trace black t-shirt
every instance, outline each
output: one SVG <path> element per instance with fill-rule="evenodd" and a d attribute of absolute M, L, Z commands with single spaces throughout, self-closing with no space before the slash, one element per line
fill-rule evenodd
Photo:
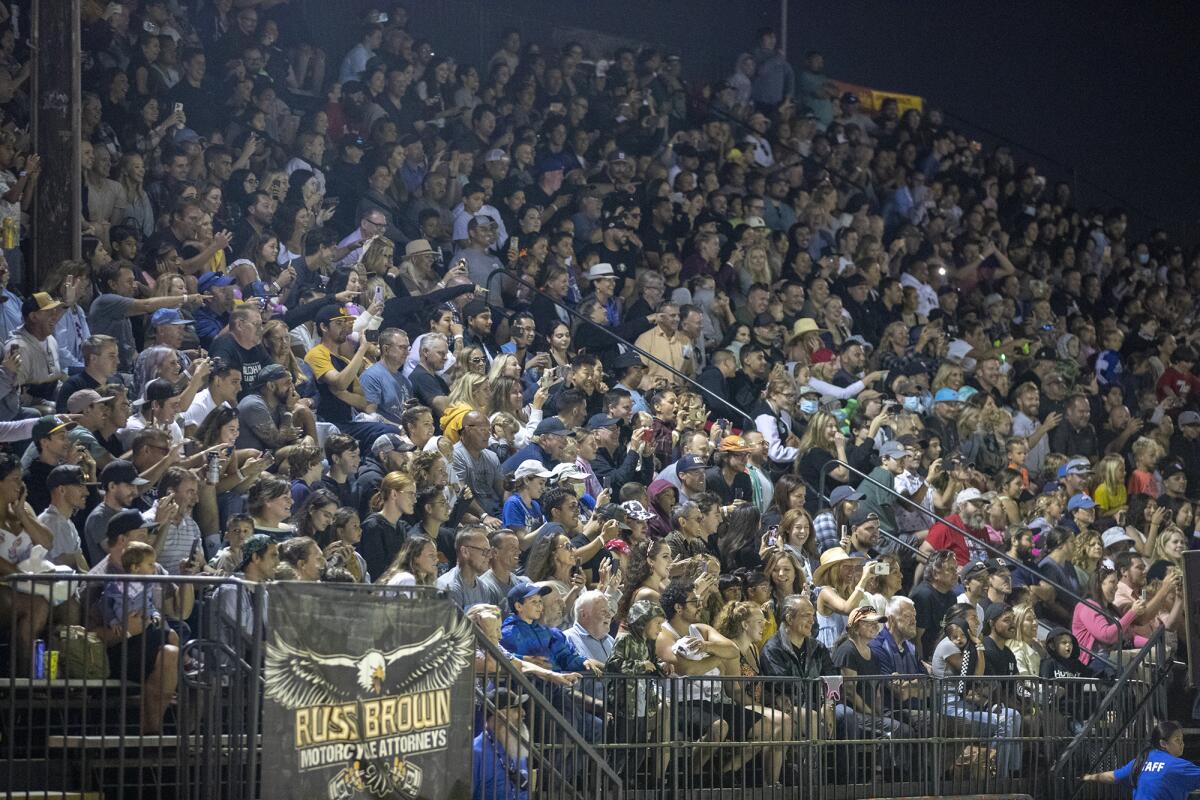
<path fill-rule="evenodd" d="M 609 263 L 613 268 L 616 278 L 615 293 L 620 295 L 627 279 L 631 280 L 635 277 L 634 272 L 639 260 L 637 248 L 628 247 L 613 251 L 606 247 L 604 243 L 600 242 L 592 246 L 586 251 L 585 258 L 592 253 L 596 254 L 600 263 Z"/>
<path fill-rule="evenodd" d="M 999 646 L 991 636 L 986 636 L 984 640 L 985 675 L 1018 675 L 1018 668 L 1014 653 L 1006 647 Z"/>
<path fill-rule="evenodd" d="M 942 622 L 946 614 L 957 602 L 955 594 L 952 590 L 944 593 L 938 592 L 929 582 L 923 582 L 911 592 L 910 597 L 914 604 L 917 618 L 917 627 L 923 631 L 921 638 L 922 654 L 925 659 L 931 659 L 941 634 Z"/>
<path fill-rule="evenodd" d="M 733 482 L 732 486 L 726 484 L 720 468 L 715 466 L 706 470 L 706 490 L 717 494 L 721 499 L 723 504 L 729 505 L 735 500 L 742 500 L 749 501 L 753 500 L 753 488 L 748 474 L 744 472 L 736 473 Z"/>
<path fill-rule="evenodd" d="M 432 408 L 434 397 L 449 395 L 449 388 L 445 380 L 438 375 L 431 373 L 422 365 L 418 364 L 413 370 L 409 377 L 415 395 L 423 405 Z"/>
<path fill-rule="evenodd" d="M 228 332 L 215 338 L 209 349 L 209 356 L 222 358 L 225 362 L 240 369 L 242 376 L 242 384 L 238 399 L 243 398 L 251 392 L 254 380 L 258 374 L 265 366 L 275 362 L 260 343 L 249 349 L 242 348 Z"/>
<path fill-rule="evenodd" d="M 50 505 L 50 491 L 46 484 L 53 466 L 38 458 L 33 461 L 23 475 L 27 491 L 26 500 L 33 508 L 35 512 L 40 514 Z"/>
<path fill-rule="evenodd" d="M 846 639 L 835 647 L 832 654 L 833 665 L 839 668 L 848 668 L 853 670 L 859 675 L 883 675 L 872 653 L 866 659 L 862 656 L 852 640 Z"/>

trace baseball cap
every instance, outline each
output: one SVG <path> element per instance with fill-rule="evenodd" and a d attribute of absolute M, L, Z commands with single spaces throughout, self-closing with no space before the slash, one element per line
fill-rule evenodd
<path fill-rule="evenodd" d="M 591 416 L 586 423 L 586 430 L 595 430 L 615 426 L 620 424 L 620 420 L 605 413 L 598 413 Z"/>
<path fill-rule="evenodd" d="M 206 272 L 197 279 L 197 286 L 200 292 L 206 292 L 215 287 L 229 286 L 235 283 L 235 279 L 233 277 L 214 272 Z"/>
<path fill-rule="evenodd" d="M 757 314 L 753 320 L 753 327 L 769 327 L 776 324 L 775 318 L 769 313 L 764 312 L 764 313 Z"/>
<path fill-rule="evenodd" d="M 122 459 L 115 459 L 104 466 L 101 470 L 99 476 L 99 483 L 103 488 L 112 483 L 127 483 L 137 486 L 147 485 L 148 481 L 140 477 L 137 470 L 130 461 Z"/>
<path fill-rule="evenodd" d="M 983 561 L 975 560 L 963 566 L 960 572 L 960 578 L 963 580 L 973 577 L 978 577 L 990 574 L 989 566 Z"/>
<path fill-rule="evenodd" d="M 48 415 L 40 418 L 35 424 L 32 430 L 31 438 L 35 443 L 51 435 L 56 432 L 68 430 L 72 428 L 77 427 L 77 423 L 61 419 L 55 415 Z"/>
<path fill-rule="evenodd" d="M 510 160 L 509 156 L 502 149 L 496 148 L 491 150 L 486 154 L 485 161 L 489 162 L 506 161 Z"/>
<path fill-rule="evenodd" d="M 639 521 L 648 521 L 654 518 L 653 514 L 645 509 L 639 501 L 635 500 L 622 502 L 621 506 L 625 511 L 628 518 Z"/>
<path fill-rule="evenodd" d="M 973 487 L 969 487 L 958 492 L 954 501 L 955 506 L 970 502 L 984 501 L 985 497 L 981 491 Z"/>
<path fill-rule="evenodd" d="M 830 493 L 829 498 L 831 505 L 837 506 L 840 502 L 861 500 L 864 496 L 862 492 L 850 486 L 838 486 Z"/>
<path fill-rule="evenodd" d="M 686 454 L 677 461 L 676 471 L 678 475 L 686 472 L 706 469 L 706 465 L 698 458 L 694 455 L 690 454 Z"/>
<path fill-rule="evenodd" d="M 263 367 L 255 377 L 253 383 L 253 388 L 260 388 L 271 382 L 288 377 L 289 374 L 286 368 L 276 362 Z"/>
<path fill-rule="evenodd" d="M 598 518 L 604 520 L 617 520 L 624 528 L 628 528 L 626 524 L 628 515 L 624 508 L 618 503 L 612 502 L 596 508 L 595 513 Z"/>
<path fill-rule="evenodd" d="M 552 479 L 556 481 L 569 480 L 587 480 L 588 474 L 583 471 L 572 462 L 562 462 L 554 467 L 551 471 Z"/>
<path fill-rule="evenodd" d="M 176 325 L 181 326 L 194 324 L 192 320 L 185 318 L 177 309 L 171 308 L 162 308 L 155 311 L 151 316 L 151 324 L 156 327 L 166 325 Z"/>
<path fill-rule="evenodd" d="M 613 362 L 613 366 L 614 370 L 618 370 L 627 369 L 633 367 L 644 367 L 645 363 L 642 359 L 640 355 L 633 351 L 628 351 L 618 355 Z"/>
<path fill-rule="evenodd" d="M 947 387 L 943 387 L 936 392 L 933 398 L 933 402 L 961 402 L 959 395 L 956 391 Z"/>
<path fill-rule="evenodd" d="M 722 452 L 743 453 L 751 452 L 752 448 L 747 444 L 742 436 L 734 435 L 730 435 L 722 438 L 718 449 Z"/>
<path fill-rule="evenodd" d="M 241 548 L 242 554 L 242 559 L 239 567 L 239 571 L 243 571 L 251 562 L 253 556 L 265 553 L 274 542 L 270 536 L 265 534 L 253 534 L 244 541 Z"/>
<path fill-rule="evenodd" d="M 907 452 L 903 444 L 894 440 L 890 440 L 882 445 L 879 450 L 881 458 L 901 458 L 906 457 Z"/>
<path fill-rule="evenodd" d="M 549 586 L 542 586 L 532 583 L 523 583 L 514 587 L 508 592 L 507 597 L 510 606 L 516 603 L 522 603 L 531 598 L 537 596 L 545 596 L 554 590 Z"/>
<path fill-rule="evenodd" d="M 1128 542 L 1133 543 L 1134 540 L 1128 534 L 1123 527 L 1118 526 L 1114 526 L 1105 530 L 1102 535 L 1102 543 L 1105 550 L 1123 542 Z"/>
<path fill-rule="evenodd" d="M 1068 475 L 1083 475 L 1092 473 L 1093 471 L 1089 461 L 1085 458 L 1075 458 L 1070 460 L 1060 467 L 1056 477 L 1062 478 Z"/>
<path fill-rule="evenodd" d="M 61 465 L 52 469 L 47 478 L 47 489 L 51 490 L 60 486 L 70 485 L 87 486 L 96 484 L 87 482 L 82 468 L 76 465 Z"/>
<path fill-rule="evenodd" d="M 529 696 L 515 691 L 507 687 L 501 686 L 497 686 L 488 691 L 487 696 L 492 705 L 498 710 L 504 710 L 510 708 L 523 706 L 529 700 Z"/>
<path fill-rule="evenodd" d="M 1073 511 L 1079 509 L 1091 509 L 1096 507 L 1096 503 L 1086 494 L 1081 493 L 1073 495 L 1069 500 L 1067 507 L 1068 511 Z"/>
<path fill-rule="evenodd" d="M 153 402 L 162 402 L 174 397 L 180 393 L 172 383 L 162 378 L 155 378 L 148 382 L 144 389 L 144 394 L 141 399 L 134 401 L 133 405 L 138 406 L 144 405 Z"/>
<path fill-rule="evenodd" d="M 561 436 L 565 434 L 567 430 L 561 419 L 556 416 L 552 416 L 544 419 L 539 423 L 534 432 L 535 436 L 552 434 Z"/>
<path fill-rule="evenodd" d="M 833 361 L 835 356 L 832 350 L 823 347 L 813 352 L 810 358 L 810 363 L 815 364 L 828 363 Z"/>
<path fill-rule="evenodd" d="M 352 319 L 353 317 L 346 308 L 332 304 L 328 304 L 320 308 L 316 314 L 315 321 L 318 325 L 323 324 L 327 325 L 334 320 L 343 319 Z"/>
<path fill-rule="evenodd" d="M 106 536 L 110 541 L 115 540 L 118 536 L 127 534 L 132 531 L 142 529 L 152 529 L 158 527 L 158 523 L 145 521 L 141 512 L 134 509 L 123 509 L 109 519 L 106 529 Z"/>
<path fill-rule="evenodd" d="M 402 436 L 395 433 L 386 433 L 377 437 L 372 444 L 372 453 L 376 456 L 381 456 L 388 452 L 409 452 L 415 449 L 414 445 Z"/>
<path fill-rule="evenodd" d="M 554 474 L 545 468 L 543 464 L 535 459 L 527 459 L 520 463 L 514 473 L 514 478 L 518 480 L 531 476 L 549 479 Z"/>
<path fill-rule="evenodd" d="M 1195 425 L 1200 425 L 1200 414 L 1195 411 L 1185 411 L 1180 414 L 1178 420 L 1180 426 Z"/>
<path fill-rule="evenodd" d="M 112 396 L 106 397 L 101 395 L 96 391 L 92 389 L 82 389 L 71 394 L 67 402 L 67 409 L 69 413 L 74 414 L 81 413 L 90 406 L 97 403 L 103 403 L 111 401 L 116 398 Z"/>
<path fill-rule="evenodd" d="M 474 299 L 464 305 L 462 311 L 462 316 L 464 320 L 478 316 L 491 310 L 485 301 L 478 299 Z"/>
<path fill-rule="evenodd" d="M 627 155 L 623 150 L 617 149 L 609 153 L 607 160 L 608 162 L 613 163 L 619 161 L 630 161 Z"/>
<path fill-rule="evenodd" d="M 54 299 L 49 293 L 43 292 L 35 292 L 23 300 L 22 305 L 22 313 L 27 314 L 39 311 L 52 310 L 62 307 L 62 303 Z"/>
<path fill-rule="evenodd" d="M 884 622 L 885 618 L 877 613 L 874 608 L 861 606 L 854 609 L 849 615 L 847 622 L 847 629 L 863 622 Z"/>
<path fill-rule="evenodd" d="M 877 513 L 865 505 L 859 505 L 851 515 L 848 521 L 851 527 L 856 527 L 871 521 L 878 521 L 879 517 Z"/>

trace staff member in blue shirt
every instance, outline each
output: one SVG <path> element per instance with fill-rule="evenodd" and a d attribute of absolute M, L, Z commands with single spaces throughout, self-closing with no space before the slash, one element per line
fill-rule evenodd
<path fill-rule="evenodd" d="M 1183 730 L 1179 724 L 1169 721 L 1156 723 L 1151 736 L 1152 745 L 1145 747 L 1139 757 L 1114 771 L 1088 774 L 1081 779 L 1086 782 L 1115 783 L 1129 783 L 1133 790 L 1133 800 L 1185 800 L 1190 793 L 1200 788 L 1200 767 L 1181 758 L 1184 748 Z"/>

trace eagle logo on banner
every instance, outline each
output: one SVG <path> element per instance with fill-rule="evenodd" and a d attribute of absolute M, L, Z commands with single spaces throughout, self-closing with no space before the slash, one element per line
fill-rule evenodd
<path fill-rule="evenodd" d="M 359 705 L 384 698 L 450 689 L 464 670 L 472 666 L 475 654 L 474 627 L 464 615 L 454 625 L 436 631 L 421 641 L 386 651 L 371 649 L 359 656 L 319 653 L 287 643 L 276 633 L 266 644 L 264 667 L 265 695 L 282 707 L 293 712 L 311 707 Z M 421 769 L 415 764 L 404 760 L 403 755 L 373 760 L 363 754 L 361 745 L 358 754 L 329 783 L 329 797 L 345 800 L 360 792 L 376 798 L 416 797 L 421 783 Z"/>

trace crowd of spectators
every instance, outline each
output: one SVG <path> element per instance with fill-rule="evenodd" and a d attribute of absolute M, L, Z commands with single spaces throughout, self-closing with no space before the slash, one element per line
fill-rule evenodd
<path fill-rule="evenodd" d="M 756 740 L 811 723 L 822 737 L 912 737 L 923 719 L 900 680 L 877 692 L 872 675 L 963 677 L 938 710 L 996 738 L 1020 737 L 1038 698 L 989 695 L 970 676 L 1112 677 L 1117 651 L 1182 631 L 1181 559 L 1195 537 L 1200 453 L 1196 259 L 1158 230 L 1133 237 L 1121 209 L 1078 208 L 1070 187 L 954 131 L 934 108 L 867 110 L 827 79 L 819 52 L 794 69 L 765 29 L 721 81 L 692 85 L 678 56 L 648 48 L 597 52 L 577 40 L 551 47 L 506 30 L 487 63 L 457 63 L 453 43 L 425 40 L 419 3 L 373 9 L 348 53 L 322 52 L 288 0 L 123 0 L 83 4 L 83 260 L 31 268 L 19 255 L 39 166 L 28 146 L 27 56 L 9 25 L 1 36 L 0 220 L 19 229 L 0 263 L 1 386 L 0 573 L 18 572 L 38 545 L 57 564 L 98 574 L 237 575 L 249 580 L 351 581 L 439 587 L 464 608 L 588 738 L 600 735 L 605 713 L 568 691 L 583 675 L 844 678 L 836 708 L 806 707 L 799 697 L 769 708 L 750 694 L 701 687 L 684 699 L 703 708 L 683 731 L 668 729 L 644 693 L 600 698 L 648 719 L 627 735 Z M 200 599 L 185 584 L 156 584 L 133 612 L 110 592 L 61 603 L 0 588 L 16 647 L 11 669 L 28 673 L 34 638 L 74 617 L 114 643 L 138 636 L 145 656 L 113 667 L 169 696 L 194 606 L 213 601 L 239 630 L 236 591 Z M 489 719 L 476 751 L 504 753 L 515 744 Z M 1022 769 L 1018 743 L 998 750 L 1000 776 Z M 495 694 L 499 717 L 519 718 L 520 696 Z M 160 729 L 166 702 L 145 703 L 143 729 Z M 764 758 L 768 780 L 779 780 L 780 759 Z"/>

